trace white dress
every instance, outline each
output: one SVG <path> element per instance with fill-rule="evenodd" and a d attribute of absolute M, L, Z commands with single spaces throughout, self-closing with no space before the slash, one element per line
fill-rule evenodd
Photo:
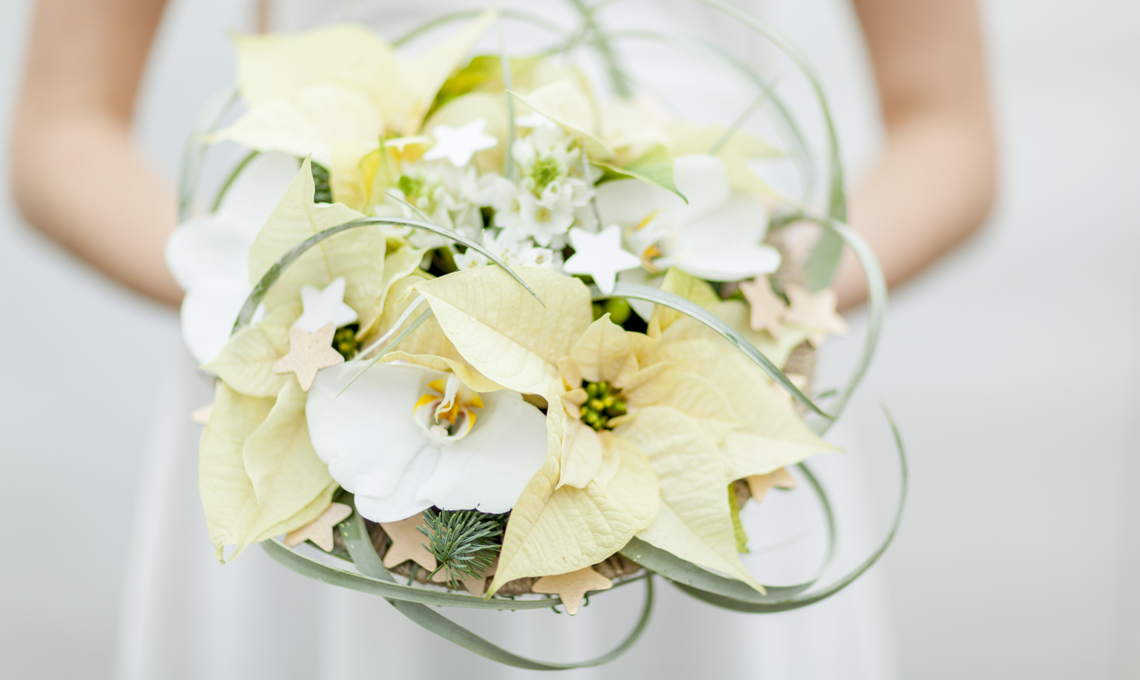
<path fill-rule="evenodd" d="M 533 672 L 503 667 L 443 641 L 405 619 L 382 599 L 320 584 L 289 572 L 255 548 L 223 567 L 214 558 L 197 491 L 197 443 L 201 428 L 189 422 L 188 413 L 211 400 L 211 391 L 187 358 L 172 370 L 142 476 L 120 626 L 118 676 L 121 680 L 263 678 L 528 678 Z M 724 611 L 692 599 L 658 579 L 657 606 L 650 627 L 629 653 L 605 667 L 569 671 L 567 678 L 700 677 L 878 680 L 894 676 L 882 572 L 874 570 L 849 589 L 828 601 L 798 611 L 773 615 L 746 615 Z M 582 660 L 601 654 L 617 643 L 637 618 L 642 588 L 633 586 L 597 596 L 573 618 L 546 610 L 523 612 L 440 611 L 517 653 L 550 661 Z M 744 513 L 753 551 L 744 561 L 763 582 L 791 582 L 811 572 L 819 558 L 822 523 L 807 488 L 791 493 L 778 493 Z M 667 51 L 624 50 L 636 80 L 690 120 L 729 123 L 749 104 L 749 98 Z M 161 53 L 147 80 L 159 93 L 172 91 L 162 73 L 225 73 L 230 51 L 201 48 L 186 32 L 241 27 L 243 17 L 216 3 L 227 18 L 208 17 L 209 5 L 187 2 L 173 7 L 158 45 Z M 734 23 L 695 3 L 626 1 L 614 4 L 599 17 L 607 25 L 709 37 L 749 60 L 765 55 Z M 886 528 L 870 528 L 858 475 L 849 468 L 831 468 L 825 460 L 817 466 L 835 496 L 840 514 L 843 558 L 831 578 L 862 559 Z M 394 9 L 391 3 L 357 3 L 352 15 L 392 37 L 440 12 L 479 4 L 423 0 Z M 274 6 L 274 29 L 294 29 L 324 23 L 338 12 L 312 0 L 291 0 Z M 505 31 L 506 42 L 515 53 L 543 45 L 547 37 L 513 22 Z M 570 4 L 546 0 L 517 5 L 573 27 Z M 163 128 L 157 122 L 176 97 L 152 93 L 144 111 L 152 138 Z M 480 50 L 498 52 L 497 33 Z M 858 452 L 850 432 L 837 442 Z M 181 144 L 160 144 L 169 155 Z"/>

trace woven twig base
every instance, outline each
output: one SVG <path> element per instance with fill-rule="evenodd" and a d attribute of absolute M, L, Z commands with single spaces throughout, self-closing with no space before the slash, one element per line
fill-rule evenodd
<path fill-rule="evenodd" d="M 614 581 L 633 576 L 642 570 L 641 566 L 620 555 L 615 554 L 593 567 L 599 574 Z M 505 584 L 497 591 L 498 595 L 510 597 L 533 593 L 532 587 L 537 578 L 530 577 L 513 580 Z M 427 585 L 429 572 L 409 560 L 389 569 L 392 574 L 413 578 L 418 583 Z M 375 550 L 383 558 L 392 542 L 379 524 L 365 520 Z M 440 586 L 454 590 L 467 590 L 461 582 L 453 584 L 432 581 L 432 585 Z"/>

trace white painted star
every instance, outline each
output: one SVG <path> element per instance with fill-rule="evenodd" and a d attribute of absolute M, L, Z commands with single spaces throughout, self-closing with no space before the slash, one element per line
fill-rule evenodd
<path fill-rule="evenodd" d="M 556 124 L 546 117 L 539 114 L 532 114 L 525 116 L 519 117 L 515 119 L 516 125 L 520 127 L 534 128 L 549 127 L 556 127 Z"/>
<path fill-rule="evenodd" d="M 599 234 L 592 234 L 580 228 L 574 228 L 569 233 L 570 240 L 575 252 L 573 256 L 563 264 L 563 269 L 566 273 L 591 275 L 601 292 L 608 294 L 613 291 L 617 273 L 621 271 L 637 268 L 641 265 L 640 259 L 622 248 L 620 226 L 611 225 Z"/>
<path fill-rule="evenodd" d="M 497 146 L 498 140 L 494 137 L 484 134 L 486 119 L 480 118 L 458 128 L 442 125 L 438 125 L 431 129 L 431 133 L 437 143 L 423 155 L 423 160 L 435 160 L 446 158 L 457 167 L 463 167 L 469 163 L 474 153 Z"/>
<path fill-rule="evenodd" d="M 303 313 L 293 325 L 311 334 L 330 322 L 337 328 L 354 322 L 358 319 L 356 312 L 343 302 L 346 284 L 344 277 L 338 277 L 322 290 L 307 285 L 302 287 L 301 292 L 303 307 Z"/>

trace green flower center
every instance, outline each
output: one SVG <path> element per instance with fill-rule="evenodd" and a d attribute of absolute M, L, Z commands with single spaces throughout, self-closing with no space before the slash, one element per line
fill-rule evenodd
<path fill-rule="evenodd" d="M 328 169 L 316 162 L 312 162 L 311 167 L 314 183 L 314 203 L 333 203 L 331 187 L 330 174 Z"/>
<path fill-rule="evenodd" d="M 397 186 L 401 192 L 405 194 L 406 199 L 410 202 L 414 203 L 416 198 L 419 198 L 425 187 L 425 183 L 423 179 L 412 177 L 405 174 L 399 177 L 397 181 Z"/>
<path fill-rule="evenodd" d="M 531 172 L 531 176 L 534 181 L 535 185 L 534 191 L 536 195 L 541 193 L 550 183 L 559 178 L 561 173 L 558 161 L 554 157 L 546 156 L 537 160 Z"/>
<path fill-rule="evenodd" d="M 354 323 L 338 328 L 334 335 L 332 345 L 334 349 L 344 357 L 346 361 L 352 358 L 360 348 L 360 344 L 357 339 L 357 334 L 359 330 L 359 325 Z"/>
<path fill-rule="evenodd" d="M 627 405 L 626 400 L 621 394 L 621 389 L 610 385 L 607 381 L 595 382 L 583 381 L 583 386 L 587 394 L 587 400 L 581 405 L 579 413 L 582 421 L 597 431 L 611 428 L 609 420 L 627 414 Z"/>

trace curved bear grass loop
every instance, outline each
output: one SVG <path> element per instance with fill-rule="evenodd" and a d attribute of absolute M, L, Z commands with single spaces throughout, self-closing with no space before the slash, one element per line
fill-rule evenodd
<path fill-rule="evenodd" d="M 882 543 L 863 562 L 832 584 L 818 591 L 800 596 L 801 591 L 790 590 L 779 593 L 773 588 L 766 597 L 752 591 L 738 582 L 707 572 L 662 551 L 642 556 L 646 566 L 669 579 L 680 589 L 693 597 L 722 608 L 745 613 L 774 613 L 798 609 L 824 600 L 840 592 L 875 564 L 892 542 L 900 525 L 906 501 L 908 485 L 908 467 L 904 447 L 896 425 L 889 412 L 884 408 L 896 446 L 900 465 L 900 493 L 891 528 Z M 631 549 L 628 545 L 622 553 L 634 560 L 626 551 Z M 669 577 L 669 573 L 675 574 L 676 578 Z"/>
<path fill-rule="evenodd" d="M 257 307 L 272 286 L 289 266 L 313 247 L 326 239 L 349 230 L 369 226 L 383 225 L 406 226 L 424 230 L 454 241 L 474 250 L 502 268 L 538 301 L 540 305 L 544 304 L 541 299 L 517 273 L 512 270 L 504 261 L 480 244 L 457 233 L 430 223 L 402 218 L 387 217 L 383 218 L 366 218 L 338 225 L 317 233 L 295 246 L 283 255 L 262 277 L 254 287 L 244 303 L 231 333 L 235 333 L 250 322 Z"/>
<path fill-rule="evenodd" d="M 391 42 L 392 47 L 400 47 L 412 40 L 435 29 L 460 20 L 473 18 L 482 14 L 486 10 L 467 10 L 445 14 L 430 20 L 408 31 Z M 497 14 L 501 17 L 514 19 L 540 27 L 561 37 L 567 37 L 564 27 L 539 15 L 510 9 L 500 9 Z"/>
<path fill-rule="evenodd" d="M 219 209 L 229 191 L 233 184 L 251 162 L 262 153 L 257 150 L 253 150 L 248 153 L 233 169 L 224 181 L 217 193 L 211 207 L 211 213 L 216 213 Z"/>
<path fill-rule="evenodd" d="M 178 208 L 178 222 L 184 222 L 189 217 L 197 191 L 206 155 L 209 145 L 203 142 L 204 137 L 216 130 L 237 101 L 239 96 L 237 88 L 216 92 L 207 102 L 197 119 L 185 145 L 179 175 Z"/>
<path fill-rule="evenodd" d="M 723 337 L 743 353 L 798 401 L 802 403 L 813 412 L 831 421 L 836 417 L 824 411 L 789 380 L 787 376 L 742 335 L 722 320 L 704 308 L 678 295 L 647 286 L 616 282 L 612 293 L 604 294 L 593 285 L 590 289 L 594 300 L 610 298 L 631 298 L 655 303 L 678 311 L 702 323 Z"/>
<path fill-rule="evenodd" d="M 868 312 L 867 329 L 859 360 L 848 381 L 837 394 L 833 409 L 836 416 L 841 414 L 865 374 L 875 353 L 885 320 L 888 295 L 886 280 L 881 267 L 868 243 L 856 232 L 847 225 L 837 220 L 806 215 L 801 218 L 823 226 L 825 235 L 834 235 L 841 244 L 846 243 L 856 255 L 863 269 L 868 288 L 867 302 Z M 817 433 L 823 435 L 835 421 L 817 421 L 811 425 Z"/>
<path fill-rule="evenodd" d="M 606 34 L 605 38 L 611 40 L 635 40 L 655 42 L 673 47 L 699 58 L 704 52 L 719 60 L 752 84 L 767 98 L 766 102 L 774 109 L 778 126 L 782 128 L 785 143 L 792 148 L 792 156 L 802 183 L 802 202 L 809 202 L 816 189 L 816 169 L 811 160 L 810 148 L 799 126 L 791 114 L 785 101 L 775 91 L 773 87 L 744 62 L 714 43 L 686 36 L 673 36 L 652 32 L 622 31 Z"/>
<path fill-rule="evenodd" d="M 361 575 L 333 567 L 289 549 L 275 539 L 261 544 L 272 558 L 297 573 L 329 584 L 382 596 L 402 614 L 425 629 L 477 654 L 506 665 L 533 670 L 563 670 L 602 665 L 621 656 L 639 639 L 649 621 L 654 601 L 654 586 L 651 574 L 619 582 L 615 588 L 641 580 L 645 581 L 646 594 L 639 618 L 630 633 L 611 651 L 593 659 L 574 663 L 552 663 L 527 658 L 505 650 L 436 612 L 426 605 L 449 606 L 480 609 L 516 610 L 545 608 L 562 603 L 559 597 L 551 597 L 529 600 L 486 599 L 397 584 L 384 566 L 371 541 L 361 516 L 355 510 L 348 520 L 338 525 L 350 555 Z"/>
<path fill-rule="evenodd" d="M 780 586 L 764 585 L 767 594 L 763 595 L 737 579 L 718 575 L 635 538 L 630 541 L 620 552 L 625 557 L 664 577 L 678 586 L 687 585 L 701 592 L 709 592 L 747 602 L 758 603 L 774 603 L 795 596 L 813 586 L 833 564 L 837 552 L 838 534 L 834 513 L 828 496 L 821 484 L 805 463 L 797 465 L 808 481 L 820 502 L 827 526 L 828 542 L 823 562 L 811 578 L 801 583 Z"/>
<path fill-rule="evenodd" d="M 764 37 L 788 56 L 807 79 L 817 99 L 824 119 L 828 145 L 829 186 L 828 191 L 828 217 L 843 222 L 847 221 L 847 204 L 844 181 L 844 172 L 841 162 L 838 138 L 831 112 L 819 78 L 804 55 L 782 34 L 749 13 L 723 0 L 694 0 L 700 3 L 716 9 L 741 22 Z M 809 286 L 814 291 L 827 287 L 833 277 L 843 250 L 842 239 L 830 232 L 826 232 L 812 250 L 804 264 Z"/>

